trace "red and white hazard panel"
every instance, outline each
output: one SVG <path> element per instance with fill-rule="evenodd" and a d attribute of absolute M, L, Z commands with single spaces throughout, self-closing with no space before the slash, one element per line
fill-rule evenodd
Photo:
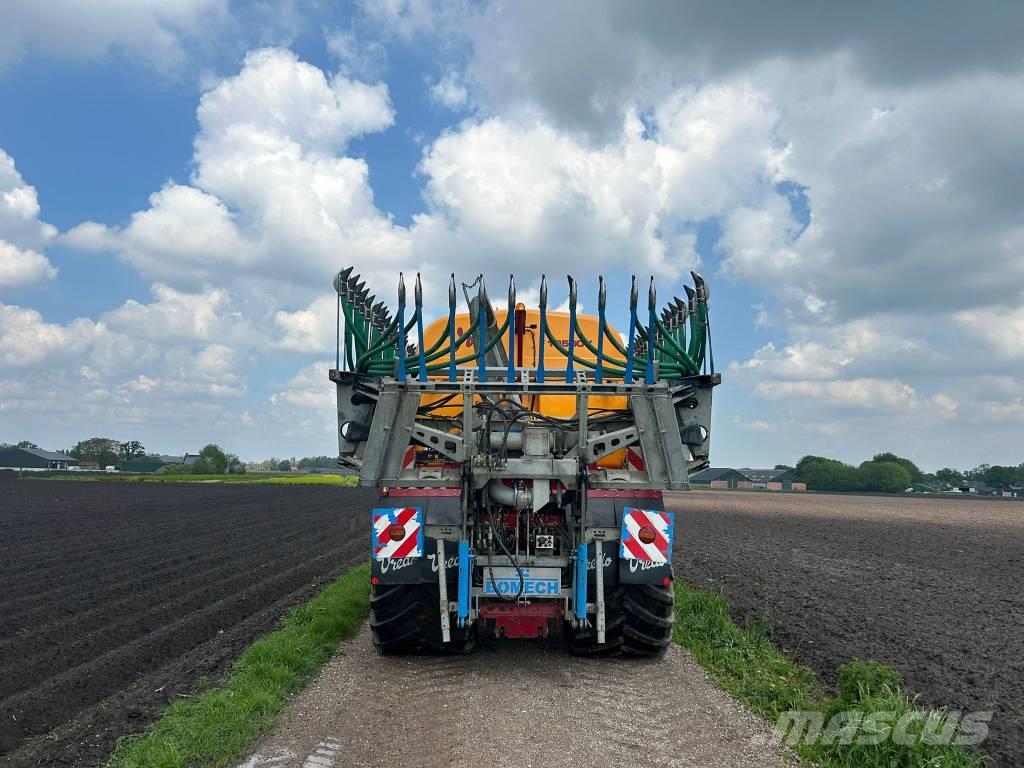
<path fill-rule="evenodd" d="M 423 527 L 422 511 L 414 506 L 404 508 L 377 508 L 373 510 L 371 549 L 376 560 L 412 557 L 419 557 L 423 555 Z"/>
<path fill-rule="evenodd" d="M 670 563 L 673 537 L 674 519 L 673 513 L 662 511 L 646 510 L 626 507 L 624 511 L 622 521 L 620 557 L 630 559 L 661 564 Z"/>

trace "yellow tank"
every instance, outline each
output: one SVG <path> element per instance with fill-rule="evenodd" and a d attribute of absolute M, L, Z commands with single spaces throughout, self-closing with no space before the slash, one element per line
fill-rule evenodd
<path fill-rule="evenodd" d="M 526 309 L 525 328 L 521 338 L 516 338 L 516 366 L 532 367 L 537 365 L 540 338 L 539 309 Z M 530 395 L 522 405 L 552 418 L 571 418 L 575 416 L 575 395 L 547 395 Z M 545 337 L 544 358 L 545 380 L 552 381 L 564 376 L 567 360 L 563 353 Z M 547 311 L 546 321 L 552 333 L 565 349 L 569 344 L 569 312 Z M 624 396 L 594 396 L 589 398 L 589 412 L 594 414 L 611 410 L 625 410 L 629 406 Z M 576 319 L 578 327 L 596 347 L 598 335 L 598 320 L 595 316 L 578 314 Z M 425 349 L 431 349 L 445 330 L 447 318 L 440 318 L 424 329 Z M 607 468 L 623 467 L 627 454 L 623 449 L 599 461 L 599 466 Z M 473 353 L 479 337 L 475 332 L 457 351 L 457 356 L 463 358 Z M 577 337 L 575 347 L 575 357 L 593 362 L 597 358 Z M 456 337 L 460 337 L 471 324 L 468 313 L 456 314 Z M 444 416 L 458 416 L 462 410 L 460 403 L 439 408 L 433 413 Z M 503 326 L 508 310 L 494 310 L 498 327 Z M 421 405 L 428 405 L 439 400 L 441 396 L 424 396 Z M 413 376 L 416 370 L 416 357 L 408 359 L 408 369 Z M 616 353 L 606 337 L 605 344 L 606 356 Z M 508 355 L 507 331 L 502 342 Z M 475 361 L 464 363 L 459 367 L 475 367 Z M 609 324 L 609 332 L 618 334 L 616 330 Z M 430 378 L 446 378 L 445 374 Z M 435 366 L 443 360 L 434 360 Z M 446 342 L 442 342 L 442 348 L 446 348 Z M 577 361 L 576 369 L 581 367 Z"/>

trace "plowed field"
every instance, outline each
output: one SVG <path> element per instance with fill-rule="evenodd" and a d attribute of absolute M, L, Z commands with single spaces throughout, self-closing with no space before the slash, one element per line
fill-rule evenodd
<path fill-rule="evenodd" d="M 367 511 L 373 502 L 372 493 L 357 489 L 199 484 L 141 484 L 0 479 L 0 762 L 16 765 L 95 765 L 104 762 L 117 736 L 140 729 L 177 696 L 192 693 L 199 679 L 215 680 L 251 641 L 271 630 L 280 616 L 365 556 Z"/>
<path fill-rule="evenodd" d="M 856 657 L 884 662 L 900 670 L 909 686 L 929 704 L 963 711 L 993 711 L 989 737 L 982 745 L 999 766 L 1024 766 L 1024 503 L 1014 500 L 949 497 L 893 497 L 694 491 L 666 496 L 667 506 L 677 512 L 677 574 L 696 586 L 725 590 L 736 620 L 764 619 L 771 628 L 776 645 L 815 670 L 826 683 L 834 683 L 838 666 Z"/>

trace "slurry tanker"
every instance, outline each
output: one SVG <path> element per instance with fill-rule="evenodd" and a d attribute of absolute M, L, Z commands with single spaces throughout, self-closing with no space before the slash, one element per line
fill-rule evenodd
<path fill-rule="evenodd" d="M 411 304 L 400 274 L 395 312 L 374 297 L 350 267 L 334 277 L 338 306 L 336 366 L 329 374 L 337 389 L 339 465 L 358 471 L 360 485 L 379 489 L 367 524 L 371 571 L 370 623 L 374 647 L 384 654 L 468 652 L 482 633 L 511 638 L 563 636 L 572 653 L 657 656 L 670 644 L 673 624 L 673 514 L 665 509 L 661 492 L 688 488 L 688 475 L 709 464 L 712 390 L 720 382 L 711 351 L 707 285 L 700 275 L 659 312 L 653 277 L 642 309 L 636 277 L 632 282 L 627 335 L 622 336 L 606 319 L 606 285 L 600 277 L 596 316 L 577 313 L 577 281 L 568 277 L 568 312 L 549 310 L 547 282 L 542 277 L 536 309 L 517 302 L 514 278 L 510 278 L 506 310 L 492 306 L 482 276 L 464 287 L 465 308 L 459 309 L 454 274 L 448 285 L 448 316 L 426 322 L 420 276 L 416 276 Z"/>

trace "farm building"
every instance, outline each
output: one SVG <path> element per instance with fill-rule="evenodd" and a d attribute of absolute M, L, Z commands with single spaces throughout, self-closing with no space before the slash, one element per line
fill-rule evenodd
<path fill-rule="evenodd" d="M 121 472 L 138 473 L 153 473 L 158 471 L 164 467 L 176 463 L 181 463 L 181 457 L 164 456 L 156 455 L 144 455 L 142 456 L 137 456 L 129 460 L 120 462 L 119 468 Z"/>
<path fill-rule="evenodd" d="M 757 469 L 709 468 L 693 475 L 690 479 L 691 485 L 706 486 L 713 488 L 784 490 L 806 491 L 806 484 L 796 480 L 790 470 L 770 469 Z"/>
<path fill-rule="evenodd" d="M 120 471 L 134 473 L 153 473 L 171 465 L 193 465 L 199 456 L 195 454 L 186 454 L 182 456 L 149 454 L 149 455 L 137 456 L 130 460 L 121 463 L 119 467 Z"/>
<path fill-rule="evenodd" d="M 749 479 L 733 468 L 707 468 L 691 476 L 689 481 L 691 485 L 702 485 L 714 488 L 751 488 Z"/>
<path fill-rule="evenodd" d="M 742 468 L 737 471 L 745 476 L 751 483 L 753 488 L 763 488 L 769 490 L 795 490 L 802 491 L 806 490 L 806 484 L 797 480 L 790 469 L 762 469 Z"/>
<path fill-rule="evenodd" d="M 961 493 L 980 495 L 999 495 L 999 489 L 988 485 L 980 481 L 970 480 L 965 480 L 960 483 L 959 489 Z"/>
<path fill-rule="evenodd" d="M 0 450 L 0 469 L 9 469 L 38 471 L 60 469 L 65 469 L 80 464 L 78 460 L 63 453 L 47 451 L 36 448 L 28 448 L 9 447 Z"/>

